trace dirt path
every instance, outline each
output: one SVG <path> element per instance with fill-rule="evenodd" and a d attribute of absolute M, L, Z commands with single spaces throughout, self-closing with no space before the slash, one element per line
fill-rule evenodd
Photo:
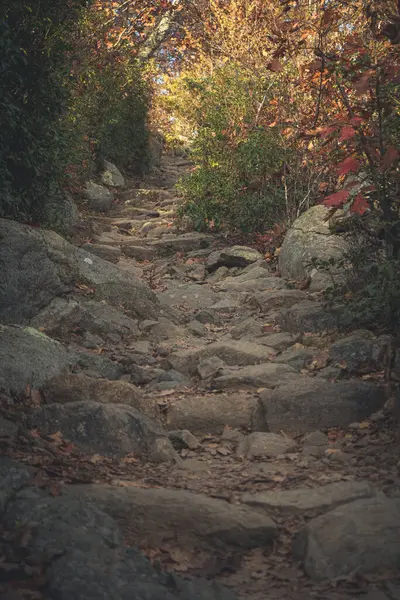
<path fill-rule="evenodd" d="M 399 490 L 399 457 L 396 436 L 389 422 L 377 414 L 374 421 L 365 420 L 348 428 L 326 428 L 326 421 L 320 424 L 326 435 L 295 436 L 293 448 L 266 448 L 266 440 L 252 440 L 246 448 L 246 419 L 242 410 L 264 386 L 262 379 L 259 384 L 250 366 L 247 376 L 226 383 L 226 388 L 212 375 L 216 370 L 224 368 L 224 351 L 203 355 L 195 353 L 201 347 L 233 340 L 255 342 L 255 328 L 260 327 L 272 336 L 284 331 L 255 304 L 246 304 L 255 282 L 260 282 L 260 271 L 265 265 L 244 260 L 258 276 L 239 283 L 240 260 L 225 260 L 220 260 L 218 268 L 207 271 L 211 251 L 227 245 L 217 237 L 209 243 L 206 236 L 191 234 L 176 238 L 174 219 L 179 202 L 170 185 L 187 167 L 184 160 L 166 157 L 162 168 L 171 188 L 165 190 L 149 185 L 148 191 L 137 193 L 132 205 L 118 204 L 111 215 L 97 220 L 97 227 L 104 230 L 95 237 L 98 244 L 135 246 L 126 253 L 137 257 L 144 276 L 165 304 L 184 313 L 186 323 L 194 335 L 190 341 L 179 330 L 165 331 L 166 342 L 157 347 L 158 364 L 172 355 L 177 359 L 172 365 L 184 364 L 187 372 L 187 357 L 193 352 L 194 366 L 187 379 L 146 386 L 148 395 L 158 391 L 158 401 L 164 412 L 164 420 L 168 429 L 187 430 L 193 435 L 176 434 L 175 445 L 184 461 L 172 470 L 164 465 L 150 469 L 144 466 L 133 469 L 135 485 L 160 486 L 203 493 L 236 505 L 246 502 L 252 504 L 251 496 L 264 492 L 293 494 L 252 503 L 259 509 L 272 513 L 268 502 L 276 505 L 273 513 L 280 531 L 272 549 L 257 548 L 247 551 L 205 555 L 194 548 L 192 552 L 168 541 L 159 548 L 143 548 L 151 558 L 161 562 L 164 568 L 211 577 L 236 590 L 240 597 L 257 600 L 267 598 L 342 598 L 353 597 L 374 587 L 374 581 L 354 574 L 329 584 L 313 583 L 293 557 L 292 546 L 293 536 L 314 516 L 325 512 L 346 500 L 346 487 L 352 482 L 366 482 L 389 495 L 397 495 Z M 281 354 L 287 352 L 288 363 L 303 372 L 309 346 L 321 356 L 330 339 L 316 334 L 312 344 L 297 344 L 308 339 L 296 332 L 291 338 L 279 340 Z M 314 502 L 296 498 L 296 489 L 313 489 L 332 484 L 342 500 L 330 500 L 328 488 L 323 487 L 321 497 Z M 112 482 L 118 485 L 130 485 L 132 475 L 124 474 Z M 231 374 L 244 368 L 240 361 L 229 360 Z M 291 441 L 294 433 L 283 431 L 284 439 Z M 313 377 L 316 373 L 309 370 L 306 376 Z M 158 258 L 159 249 L 167 256 Z M 230 410 L 236 411 L 237 415 L 225 414 Z M 132 198 L 130 190 L 123 199 Z M 129 257 L 124 265 L 130 269 Z"/>
<path fill-rule="evenodd" d="M 129 456 L 122 460 L 89 456 L 75 450 L 60 455 L 52 440 L 27 440 L 12 449 L 12 456 L 41 469 L 43 478 L 54 486 L 72 484 L 76 494 L 92 497 L 121 521 L 127 544 L 139 544 L 146 555 L 163 569 L 185 575 L 199 575 L 233 589 L 243 599 L 260 600 L 316 598 L 386 600 L 400 600 L 400 581 L 395 566 L 400 550 L 400 523 L 390 512 L 400 510 L 400 468 L 397 433 L 389 418 L 373 407 L 382 401 L 378 388 L 382 374 L 374 368 L 358 377 L 346 375 L 344 368 L 329 360 L 329 349 L 340 336 L 285 326 L 297 313 L 292 307 L 307 305 L 311 320 L 318 314 L 318 298 L 277 278 L 256 250 L 226 250 L 227 242 L 213 235 L 177 232 L 175 217 L 180 200 L 171 186 L 189 166 L 183 159 L 166 157 L 160 175 L 144 187 L 126 189 L 107 216 L 90 215 L 91 233 L 77 236 L 76 243 L 146 280 L 161 300 L 160 318 L 148 317 L 139 324 L 143 337 L 134 348 L 138 360 L 130 375 L 121 377 L 143 389 L 143 397 L 157 401 L 163 423 L 180 458 L 177 463 L 143 463 Z M 126 351 L 121 341 L 99 347 L 96 339 L 86 337 L 86 349 L 123 363 Z M 148 510 L 139 520 L 132 519 L 132 513 L 144 504 Z M 126 490 L 126 497 L 112 500 L 113 490 Z M 217 503 L 203 504 L 203 495 Z M 108 484 L 107 491 L 92 486 Z M 240 512 L 224 513 L 225 507 Z M 382 568 L 375 557 L 381 553 Z"/>

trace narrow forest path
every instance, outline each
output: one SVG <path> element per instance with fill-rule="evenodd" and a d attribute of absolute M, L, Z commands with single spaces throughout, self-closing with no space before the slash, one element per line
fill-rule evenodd
<path fill-rule="evenodd" d="M 50 488 L 54 502 L 79 502 L 90 501 L 119 524 L 126 546 L 139 546 L 157 569 L 184 576 L 200 577 L 225 586 L 210 592 L 195 586 L 179 599 L 231 600 L 230 590 L 241 600 L 353 600 L 400 600 L 400 468 L 397 433 L 390 419 L 380 411 L 384 401 L 380 372 L 374 357 L 385 340 L 361 332 L 356 339 L 323 329 L 327 318 L 316 297 L 277 277 L 255 248 L 233 247 L 216 235 L 178 231 L 175 218 L 181 200 L 174 189 L 175 181 L 191 166 L 181 158 L 165 156 L 159 174 L 121 190 L 119 200 L 106 215 L 86 214 L 86 226 L 75 238 L 75 244 L 144 279 L 158 295 L 157 314 L 139 319 L 134 337 L 127 343 L 120 332 L 134 326 L 132 320 L 110 311 L 105 323 L 87 285 L 76 290 L 94 311 L 90 328 L 74 328 L 68 342 L 89 355 L 97 373 L 77 381 L 64 377 L 43 391 L 47 404 L 34 397 L 33 440 L 28 434 L 8 452 L 10 456 L 38 469 Z M 169 451 L 160 433 L 154 442 L 162 462 L 144 462 L 126 449 L 130 442 L 120 404 L 132 405 L 149 415 L 154 409 L 176 451 L 172 462 L 163 460 Z M 68 343 L 60 324 L 73 317 L 66 310 L 66 299 L 57 316 L 57 338 Z M 80 598 L 111 598 L 88 583 Z M 24 492 L 11 519 L 12 524 L 27 507 L 30 491 Z M 60 310 L 59 303 L 31 322 L 36 327 Z M 112 598 L 137 598 L 121 583 Z M 146 445 L 149 427 L 144 420 L 135 434 Z M 112 581 L 129 581 L 126 568 L 119 565 Z M 117 403 L 116 411 L 99 414 L 98 403 Z M 351 363 L 364 365 L 361 376 L 347 375 Z M 77 567 L 77 589 L 91 579 Z M 89 529 L 102 518 L 85 511 Z M 113 373 L 100 380 L 97 371 L 113 365 Z M 103 445 L 120 453 L 86 451 Z M 138 598 L 172 598 L 145 591 Z M 67 579 L 56 581 L 56 589 L 68 589 Z M 134 384 L 124 395 L 123 382 Z M 121 365 L 126 371 L 113 374 Z"/>
<path fill-rule="evenodd" d="M 318 317 L 317 298 L 276 277 L 256 250 L 229 249 L 223 239 L 204 234 L 178 232 L 174 220 L 180 200 L 172 186 L 190 165 L 183 159 L 165 156 L 158 178 L 147 181 L 146 190 L 129 189 L 122 194 L 121 200 L 106 217 L 96 217 L 92 250 L 101 254 L 103 245 L 123 249 L 119 265 L 144 277 L 163 304 L 178 313 L 181 319 L 145 319 L 140 328 L 148 333 L 142 357 L 152 353 L 151 365 L 144 360 L 134 380 L 151 399 L 156 395 L 163 421 L 182 460 L 176 467 L 135 464 L 113 480 L 112 486 L 142 486 L 148 509 L 143 526 L 150 542 L 141 544 L 146 555 L 166 569 L 210 578 L 234 589 L 240 598 L 256 600 L 322 598 L 353 598 L 367 592 L 368 600 L 400 599 L 400 587 L 386 555 L 400 529 L 387 497 L 399 498 L 400 466 L 394 431 L 379 411 L 367 420 L 374 403 L 374 375 L 344 382 L 339 369 L 327 360 L 329 348 L 339 336 L 308 332 L 302 325 Z M 195 502 L 187 491 L 224 501 L 228 507 L 246 507 L 243 515 L 210 515 L 214 506 Z M 375 577 L 363 576 L 363 571 L 378 561 L 381 552 L 383 572 Z M 330 427 L 330 412 L 335 425 L 338 421 L 337 412 L 343 411 L 343 427 Z M 300 304 L 304 312 L 289 312 Z M 335 581 L 318 582 L 326 576 Z M 227 522 L 220 529 L 218 520 Z"/>

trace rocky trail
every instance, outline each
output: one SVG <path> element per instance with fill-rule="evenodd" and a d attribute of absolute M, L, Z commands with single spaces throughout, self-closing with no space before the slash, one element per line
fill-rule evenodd
<path fill-rule="evenodd" d="M 107 187 L 91 186 L 82 221 L 73 231 L 73 245 L 56 234 L 0 219 L 0 257 L 3 271 L 0 289 L 0 512 L 0 597 L 9 600 L 173 600 L 309 600 L 400 600 L 400 463 L 398 426 L 386 412 L 385 359 L 392 347 L 390 336 L 340 326 L 340 315 L 326 309 L 314 288 L 299 289 L 293 280 L 280 278 L 255 248 L 231 245 L 221 236 L 184 231 L 185 222 L 174 219 L 181 200 L 173 185 L 190 164 L 180 157 L 164 156 L 160 170 L 144 182 L 123 182 L 115 171 L 106 176 Z M 394 357 L 394 369 L 400 377 L 400 354 Z"/>

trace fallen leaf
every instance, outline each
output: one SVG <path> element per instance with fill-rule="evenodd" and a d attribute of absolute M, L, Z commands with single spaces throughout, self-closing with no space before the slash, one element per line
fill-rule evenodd
<path fill-rule="evenodd" d="M 61 444 L 63 441 L 63 436 L 61 432 L 59 431 L 56 432 L 56 433 L 48 435 L 47 437 L 59 444 Z"/>
<path fill-rule="evenodd" d="M 336 448 L 328 448 L 325 450 L 325 454 L 329 456 L 330 455 L 337 454 L 335 453 L 341 452 L 341 450 Z"/>

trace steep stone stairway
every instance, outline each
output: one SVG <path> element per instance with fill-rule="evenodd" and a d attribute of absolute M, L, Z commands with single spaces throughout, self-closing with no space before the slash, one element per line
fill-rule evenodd
<path fill-rule="evenodd" d="M 40 471 L 36 483 L 45 490 L 34 511 L 30 503 L 37 492 L 23 486 L 29 475 L 15 468 L 13 490 L 22 490 L 7 516 L 8 522 L 33 518 L 51 529 L 54 515 L 64 514 L 59 543 L 65 545 L 72 514 L 87 522 L 87 536 L 73 541 L 75 549 L 45 588 L 38 587 L 37 598 L 166 598 L 275 600 L 332 599 L 400 600 L 400 466 L 395 426 L 382 409 L 386 398 L 379 359 L 389 339 L 362 331 L 337 334 L 317 297 L 277 277 L 257 249 L 230 245 L 221 237 L 184 230 L 185 222 L 174 219 L 181 200 L 172 186 L 190 166 L 186 160 L 168 155 L 152 180 L 123 189 L 108 214 L 86 214 L 87 231 L 74 239 L 89 266 L 98 257 L 122 270 L 123 277 L 139 276 L 158 296 L 140 296 L 135 319 L 129 304 L 131 292 L 120 283 L 117 294 L 105 288 L 100 277 L 75 288 L 74 297 L 58 297 L 31 319 L 31 325 L 80 355 L 71 373 L 56 373 L 29 395 L 25 437 L 16 437 L 6 453 Z M 158 572 L 202 578 L 183 584 L 181 579 L 161 581 L 169 592 L 151 588 L 151 576 L 141 564 L 139 591 L 129 591 L 131 562 L 126 557 L 105 581 L 106 556 L 95 552 L 97 531 L 108 548 L 119 548 L 111 523 L 117 523 L 125 546 L 139 546 Z M 91 555 L 86 576 L 83 567 L 85 551 Z M 93 573 L 102 573 L 97 588 Z M 47 549 L 48 534 L 39 543 Z"/>

